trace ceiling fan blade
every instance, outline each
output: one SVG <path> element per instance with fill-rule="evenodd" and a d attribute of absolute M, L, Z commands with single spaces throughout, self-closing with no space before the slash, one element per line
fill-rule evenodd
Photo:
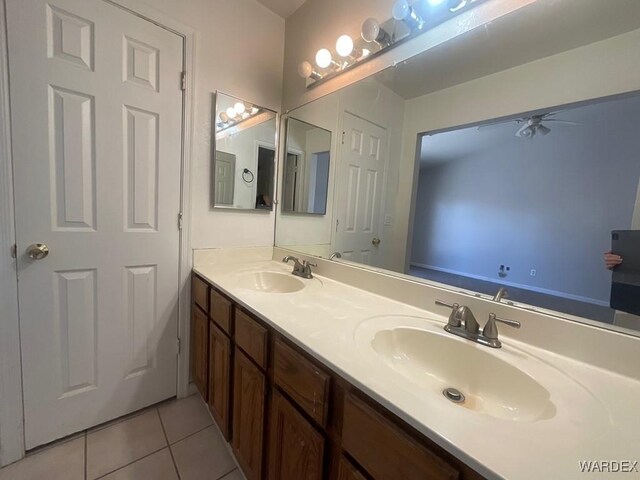
<path fill-rule="evenodd" d="M 518 120 L 508 120 L 510 121 L 506 121 L 491 123 L 477 126 L 477 130 L 485 130 L 502 126 L 503 126 Z"/>

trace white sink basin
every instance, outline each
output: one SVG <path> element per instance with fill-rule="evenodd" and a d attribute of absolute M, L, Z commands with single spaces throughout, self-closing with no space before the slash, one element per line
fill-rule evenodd
<path fill-rule="evenodd" d="M 407 393 L 419 401 L 430 401 L 433 414 L 450 415 L 456 412 L 468 416 L 466 420 L 483 426 L 486 419 L 530 424 L 550 421 L 567 431 L 582 431 L 587 425 L 590 431 L 607 428 L 608 414 L 601 402 L 589 391 L 571 377 L 535 355 L 508 343 L 500 349 L 493 349 L 455 336 L 444 331 L 444 322 L 421 317 L 387 315 L 365 319 L 355 328 L 354 337 L 356 348 L 372 363 L 372 369 L 380 374 L 380 368 L 389 369 L 389 388 L 407 389 Z M 451 387 L 466 397 L 458 404 L 442 393 Z"/>
<path fill-rule="evenodd" d="M 272 293 L 291 293 L 299 291 L 305 288 L 305 283 L 299 279 L 289 274 L 274 272 L 252 272 L 243 274 L 238 277 L 238 287 L 259 292 Z"/>
<path fill-rule="evenodd" d="M 399 373 L 414 382 L 431 389 L 437 393 L 447 388 L 454 388 L 464 395 L 465 399 L 460 406 L 495 417 L 517 421 L 533 421 L 546 417 L 553 416 L 555 409 L 550 400 L 549 392 L 535 380 L 523 372 L 486 351 L 487 347 L 464 343 L 437 333 L 414 328 L 402 327 L 382 330 L 375 334 L 372 343 L 373 349 L 390 365 Z"/>

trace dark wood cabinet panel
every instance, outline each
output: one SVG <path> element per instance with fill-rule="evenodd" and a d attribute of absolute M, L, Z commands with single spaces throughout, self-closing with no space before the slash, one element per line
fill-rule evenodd
<path fill-rule="evenodd" d="M 269 480 L 323 480 L 324 437 L 275 389 L 272 396 L 269 447 Z"/>
<path fill-rule="evenodd" d="M 209 321 L 207 316 L 197 305 L 193 304 L 192 309 L 191 338 L 191 373 L 193 380 L 202 396 L 206 401 L 208 397 L 208 351 L 209 335 L 208 331 Z"/>
<path fill-rule="evenodd" d="M 208 403 L 211 413 L 226 439 L 230 440 L 230 397 L 231 375 L 231 340 L 211 321 L 209 328 L 209 386 Z"/>
<path fill-rule="evenodd" d="M 233 422 L 232 445 L 236 458 L 248 480 L 260 480 L 262 476 L 265 415 L 265 408 L 266 378 L 264 374 L 243 352 L 236 348 L 234 364 L 233 411 Z"/>
<path fill-rule="evenodd" d="M 192 298 L 194 303 L 201 307 L 204 311 L 208 313 L 209 309 L 208 302 L 208 291 L 209 287 L 207 283 L 195 275 L 192 275 Z"/>
<path fill-rule="evenodd" d="M 338 471 L 336 480 L 367 480 L 362 473 L 341 454 L 338 463 Z"/>
<path fill-rule="evenodd" d="M 274 349 L 274 383 L 284 391 L 306 412 L 322 427 L 326 426 L 330 380 L 330 376 L 301 354 L 281 340 L 277 338 Z"/>
<path fill-rule="evenodd" d="M 425 480 L 457 480 L 460 476 L 458 471 L 426 448 L 414 438 L 410 436 L 360 399 L 350 394 L 345 399 L 342 438 L 342 446 L 375 480 Z"/>
<path fill-rule="evenodd" d="M 262 369 L 266 369 L 267 365 L 267 351 L 268 331 L 254 319 L 239 309 L 236 309 L 235 316 L 235 340 L 237 345 Z"/>
<path fill-rule="evenodd" d="M 232 304 L 232 303 L 219 293 L 212 288 L 209 293 L 210 305 L 210 314 L 212 319 L 227 335 L 231 335 Z"/>

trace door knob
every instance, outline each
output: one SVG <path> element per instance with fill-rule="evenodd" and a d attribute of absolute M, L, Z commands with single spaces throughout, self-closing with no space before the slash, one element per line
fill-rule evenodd
<path fill-rule="evenodd" d="M 374 246 L 378 246 L 381 242 L 382 241 L 378 238 L 373 238 L 372 242 L 371 242 Z"/>
<path fill-rule="evenodd" d="M 27 249 L 27 256 L 32 259 L 37 260 L 43 259 L 48 256 L 49 252 L 49 247 L 45 244 L 39 243 L 35 243 L 30 245 Z"/>

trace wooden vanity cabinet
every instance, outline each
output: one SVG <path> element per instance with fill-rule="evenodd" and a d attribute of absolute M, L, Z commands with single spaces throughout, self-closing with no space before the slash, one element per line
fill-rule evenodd
<path fill-rule="evenodd" d="M 234 365 L 233 406 L 233 422 L 232 447 L 237 460 L 247 480 L 259 480 L 263 478 L 263 466 L 265 414 L 266 410 L 266 376 L 243 351 L 236 347 Z"/>
<path fill-rule="evenodd" d="M 269 441 L 269 480 L 283 480 L 287 479 L 306 480 L 323 480 L 324 436 L 304 418 L 286 398 L 275 389 L 272 395 Z"/>
<path fill-rule="evenodd" d="M 243 309 L 210 285 L 201 286 L 202 279 L 194 275 L 192 311 L 192 363 L 193 379 L 209 405 L 213 417 L 227 439 L 247 480 L 481 480 L 482 476 L 418 432 L 262 321 Z"/>
<path fill-rule="evenodd" d="M 230 440 L 230 396 L 232 380 L 231 375 L 231 366 L 232 350 L 231 339 L 217 326 L 212 322 L 210 322 L 209 333 L 209 375 L 208 406 L 225 439 Z"/>
<path fill-rule="evenodd" d="M 194 382 L 203 398 L 206 401 L 208 397 L 208 370 L 209 334 L 209 320 L 207 315 L 195 302 L 192 306 L 191 337 L 191 375 Z"/>

